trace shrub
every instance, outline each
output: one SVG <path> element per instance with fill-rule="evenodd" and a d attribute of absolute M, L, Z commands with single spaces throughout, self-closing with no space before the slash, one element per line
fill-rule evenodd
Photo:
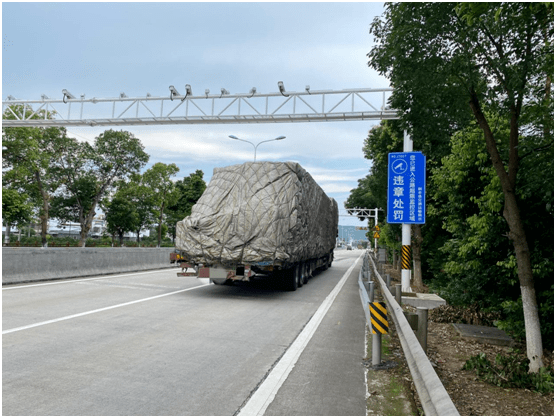
<path fill-rule="evenodd" d="M 463 367 L 464 370 L 474 370 L 479 378 L 484 381 L 505 388 L 522 388 L 545 394 L 554 391 L 554 375 L 553 371 L 545 367 L 541 368 L 538 373 L 528 373 L 529 359 L 521 353 L 515 351 L 506 356 L 497 353 L 494 365 L 483 352 L 467 360 Z"/>

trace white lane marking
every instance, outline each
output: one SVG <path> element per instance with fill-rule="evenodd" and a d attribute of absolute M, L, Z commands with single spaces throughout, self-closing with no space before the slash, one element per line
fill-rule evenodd
<path fill-rule="evenodd" d="M 2 331 L 2 335 L 32 328 L 50 324 L 67 320 L 80 317 L 127 306 L 134 304 L 152 300 L 155 299 L 193 290 L 203 287 L 208 286 L 208 284 L 204 284 L 192 288 L 184 289 L 164 294 L 128 302 L 107 307 L 89 311 L 45 321 L 24 326 L 10 329 Z"/>
<path fill-rule="evenodd" d="M 91 286 L 104 286 L 122 288 L 127 288 L 137 290 L 167 289 L 178 290 L 180 289 L 180 287 L 172 286 L 160 285 L 143 283 L 129 282 L 121 282 L 114 280 L 102 279 L 93 281 L 81 282 L 79 284 Z"/>
<path fill-rule="evenodd" d="M 138 272 L 127 274 L 116 275 L 102 276 L 92 278 L 84 279 L 70 280 L 66 280 L 60 279 L 61 281 L 42 283 L 29 285 L 25 285 L 19 286 L 15 283 L 12 287 L 2 288 L 2 291 L 18 289 L 33 287 L 42 286 L 62 284 L 72 283 L 79 282 L 95 280 L 117 278 L 122 277 L 126 277 L 136 275 L 140 275 L 168 271 L 172 272 L 175 269 L 171 268 L 166 269 L 156 270 L 152 270 L 145 272 Z M 10 285 L 9 283 L 5 285 Z"/>
<path fill-rule="evenodd" d="M 286 352 L 242 409 L 238 413 L 239 416 L 262 416 L 270 404 L 274 399 L 278 391 L 294 367 L 297 361 L 304 350 L 329 309 L 362 255 L 360 255 L 320 306 L 312 318 Z"/>

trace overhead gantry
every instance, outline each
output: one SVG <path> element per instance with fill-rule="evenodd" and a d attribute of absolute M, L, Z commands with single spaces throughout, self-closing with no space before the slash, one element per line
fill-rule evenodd
<path fill-rule="evenodd" d="M 181 94 L 174 86 L 169 86 L 170 94 L 163 97 L 155 97 L 148 93 L 142 97 L 129 97 L 124 93 L 112 98 L 86 98 L 84 94 L 78 97 L 66 90 L 62 90 L 62 98 L 53 99 L 43 95 L 38 100 L 21 100 L 10 96 L 2 102 L 3 127 L 14 127 L 37 126 L 41 127 L 161 125 L 194 124 L 280 123 L 398 119 L 397 111 L 388 107 L 387 101 L 392 91 L 390 88 L 370 88 L 335 90 L 320 90 L 312 91 L 308 85 L 304 92 L 287 92 L 283 83 L 279 81 L 277 93 L 257 93 L 256 88 L 252 88 L 249 93 L 230 94 L 224 87 L 219 93 L 211 94 L 208 89 L 201 95 L 194 95 L 190 85 L 185 85 L 185 93 Z"/>

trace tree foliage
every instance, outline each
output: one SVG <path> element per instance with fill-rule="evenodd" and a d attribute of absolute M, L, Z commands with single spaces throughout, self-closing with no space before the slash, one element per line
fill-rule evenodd
<path fill-rule="evenodd" d="M 33 207 L 29 201 L 29 196 L 14 189 L 10 189 L 2 188 L 2 220 L 8 224 L 22 225 L 28 223 L 31 219 L 33 211 Z"/>
<path fill-rule="evenodd" d="M 2 143 L 3 147 L 2 160 L 3 175 L 2 180 L 3 186 L 13 189 L 21 190 L 29 195 L 32 204 L 38 208 L 38 214 L 41 221 L 41 237 L 43 246 L 47 246 L 48 221 L 50 217 L 51 204 L 53 195 L 60 185 L 60 179 L 52 167 L 59 159 L 63 145 L 67 138 L 65 128 L 51 128 L 25 127 L 23 128 L 2 128 Z M 24 108 L 20 105 L 14 105 L 7 108 L 3 115 L 4 119 L 14 119 L 16 114 L 35 119 L 53 116 L 46 113 L 42 110 L 35 112 L 29 107 Z"/>
<path fill-rule="evenodd" d="M 118 234 L 120 245 L 122 245 L 125 232 L 136 231 L 139 223 L 139 216 L 136 210 L 136 206 L 126 193 L 128 189 L 124 186 L 119 188 L 111 199 L 106 199 L 103 203 L 103 208 L 105 211 L 105 217 L 107 224 L 107 231 L 112 234 Z"/>
<path fill-rule="evenodd" d="M 80 246 L 84 245 L 99 203 L 107 193 L 112 190 L 114 181 L 128 178 L 131 174 L 136 173 L 147 163 L 149 156 L 144 152 L 144 148 L 139 139 L 129 132 L 108 130 L 99 135 L 92 145 L 86 142 L 80 142 L 75 139 L 68 139 L 65 145 L 60 163 L 55 169 L 62 181 L 62 186 L 57 193 L 55 204 L 55 216 L 65 221 L 78 221 L 81 226 L 81 235 Z"/>
<path fill-rule="evenodd" d="M 152 206 L 153 206 L 153 191 L 144 181 L 143 174 L 135 173 L 130 176 L 129 182 L 119 182 L 118 185 L 117 195 L 128 200 L 128 202 L 132 205 L 135 221 L 134 228 L 129 231 L 135 231 L 137 242 L 141 241 L 140 232 L 145 229 L 148 229 L 154 222 Z"/>
<path fill-rule="evenodd" d="M 384 215 L 386 215 L 387 203 L 387 192 L 386 187 L 387 183 L 388 161 L 388 153 L 393 152 L 400 151 L 403 146 L 403 131 L 399 122 L 383 121 L 380 125 L 372 128 L 364 142 L 363 153 L 366 158 L 372 161 L 372 165 L 369 176 L 359 180 L 358 188 L 352 190 L 345 205 L 349 213 L 351 208 L 380 208 L 385 210 Z"/>
<path fill-rule="evenodd" d="M 176 164 L 166 164 L 159 162 L 155 164 L 143 174 L 143 182 L 151 190 L 151 209 L 153 217 L 158 221 L 158 246 L 161 246 L 164 214 L 167 207 L 173 205 L 177 199 L 176 187 L 171 178 L 175 176 L 180 171 Z"/>
<path fill-rule="evenodd" d="M 203 179 L 204 174 L 202 170 L 197 170 L 184 178 L 175 182 L 177 196 L 177 200 L 167 208 L 168 218 L 167 217 L 168 230 L 174 240 L 176 235 L 176 224 L 191 214 L 192 207 L 199 199 L 205 190 L 207 185 Z"/>
<path fill-rule="evenodd" d="M 3 220 L 9 223 L 27 222 L 35 210 L 41 218 L 43 246 L 47 245 L 48 220 L 54 218 L 61 222 L 79 222 L 81 226 L 80 246 L 84 245 L 98 206 L 105 211 L 109 232 L 118 235 L 121 241 L 125 233 L 133 231 L 140 242 L 140 232 L 154 224 L 158 224 L 158 246 L 168 230 L 175 236 L 175 223 L 190 214 L 191 209 L 206 188 L 202 171 L 198 170 L 187 177 L 174 183 L 171 178 L 179 171 L 176 164 L 156 163 L 142 175 L 139 171 L 149 159 L 140 141 L 131 132 L 108 130 L 99 135 L 93 143 L 84 142 L 67 136 L 65 128 L 3 128 Z M 18 105 L 7 108 L 3 117 L 8 119 L 22 116 L 24 109 Z M 35 112 L 27 105 L 25 111 L 27 117 L 44 119 L 45 113 L 41 110 Z M 167 210 L 169 227 L 164 223 Z"/>
<path fill-rule="evenodd" d="M 504 261 L 498 260 L 491 269 L 513 272 L 518 279 L 523 305 L 528 351 L 532 372 L 542 367 L 542 348 L 535 288 L 540 280 L 546 280 L 548 260 L 537 247 L 533 223 L 525 209 L 525 199 L 542 200 L 545 208 L 544 219 L 547 207 L 552 205 L 552 192 L 543 187 L 537 175 L 530 180 L 528 166 L 554 165 L 550 152 L 553 142 L 553 3 L 388 3 L 384 14 L 372 23 L 371 32 L 377 42 L 369 54 L 371 66 L 390 79 L 394 90 L 391 100 L 392 107 L 400 110 L 403 127 L 412 131 L 416 147 L 427 155 L 430 169 L 437 167 L 442 156 L 454 151 L 466 152 L 464 144 L 457 144 L 458 140 L 470 141 L 470 136 L 480 133 L 483 146 L 476 149 L 482 163 L 490 162 L 491 167 L 481 167 L 482 172 L 461 160 L 468 172 L 458 171 L 458 161 L 445 161 L 454 171 L 443 171 L 444 175 L 469 178 L 468 184 L 454 180 L 461 194 L 438 195 L 432 209 L 446 217 L 446 231 L 456 237 L 438 245 L 462 256 L 462 266 L 448 265 L 444 273 L 456 278 L 477 273 L 477 261 L 494 248 L 506 248 Z M 442 212 L 441 202 L 448 202 L 450 207 L 461 212 Z M 479 127 L 479 131 L 468 129 L 472 120 Z"/>

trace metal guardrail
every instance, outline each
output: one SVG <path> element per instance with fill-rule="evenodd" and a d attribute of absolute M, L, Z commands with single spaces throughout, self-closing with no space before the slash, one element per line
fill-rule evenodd
<path fill-rule="evenodd" d="M 390 292 L 385 282 L 379 274 L 374 259 L 366 253 L 363 266 L 367 265 L 370 258 L 375 275 L 381 287 L 383 296 L 388 306 L 388 313 L 395 325 L 418 395 L 426 415 L 435 416 L 456 416 L 460 415 L 430 362 L 421 345 L 408 322 L 400 306 Z M 368 269 L 362 268 L 359 277 L 360 294 L 367 321 L 370 328 L 369 297 L 362 281 L 363 276 L 369 277 Z"/>

